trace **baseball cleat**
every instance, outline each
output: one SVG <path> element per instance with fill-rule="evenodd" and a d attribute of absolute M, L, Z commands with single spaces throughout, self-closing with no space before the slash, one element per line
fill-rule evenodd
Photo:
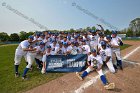
<path fill-rule="evenodd" d="M 23 81 L 24 80 L 28 80 L 29 78 L 25 75 L 26 76 L 22 76 Z"/>
<path fill-rule="evenodd" d="M 110 84 L 104 86 L 105 89 L 110 90 L 114 89 L 115 88 L 115 84 L 114 83 L 110 83 Z"/>
<path fill-rule="evenodd" d="M 76 76 L 82 81 L 83 79 L 78 72 L 76 72 Z"/>
<path fill-rule="evenodd" d="M 19 72 L 18 74 L 17 72 L 15 75 L 16 78 L 20 76 Z"/>

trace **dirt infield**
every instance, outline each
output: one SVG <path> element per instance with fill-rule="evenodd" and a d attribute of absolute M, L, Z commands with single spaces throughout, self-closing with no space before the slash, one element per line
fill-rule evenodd
<path fill-rule="evenodd" d="M 140 73 L 140 48 L 138 48 L 140 45 L 140 41 L 124 41 L 125 44 L 129 44 L 132 45 L 132 46 L 122 51 L 121 52 L 123 57 L 125 56 L 126 58 L 124 62 L 124 69 L 123 71 L 119 71 L 115 74 L 112 74 L 108 72 L 106 75 L 108 79 L 110 82 L 114 82 L 116 84 L 116 88 L 115 89 L 111 91 L 105 90 L 102 84 L 97 75 L 98 74 L 94 72 L 87 76 L 84 81 L 80 81 L 76 76 L 75 73 L 71 73 L 64 75 L 64 76 L 49 82 L 50 83 L 47 83 L 32 89 L 26 92 L 27 93 L 94 93 L 92 92 L 97 93 L 140 93 Z M 139 64 L 134 64 L 137 63 Z"/>

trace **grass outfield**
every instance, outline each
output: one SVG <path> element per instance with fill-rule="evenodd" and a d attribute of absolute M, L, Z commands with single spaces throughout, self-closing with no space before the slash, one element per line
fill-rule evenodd
<path fill-rule="evenodd" d="M 28 75 L 30 78 L 30 80 L 24 81 L 21 77 L 17 78 L 15 78 L 14 73 L 14 56 L 15 50 L 17 46 L 18 45 L 10 45 L 8 46 L 1 46 L 0 49 L 0 93 L 12 93 L 23 92 L 40 85 L 48 82 L 59 77 L 63 76 L 65 74 L 63 73 L 49 73 L 45 75 L 42 75 L 38 69 L 34 67 L 33 73 L 29 71 Z M 19 72 L 22 74 L 25 67 L 26 67 L 26 64 L 23 58 L 22 61 L 19 67 Z M 121 46 L 121 50 L 129 47 L 131 45 L 127 45 L 125 44 L 122 48 Z"/>

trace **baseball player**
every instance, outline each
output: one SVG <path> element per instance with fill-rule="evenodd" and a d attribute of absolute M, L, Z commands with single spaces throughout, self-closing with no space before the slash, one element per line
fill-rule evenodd
<path fill-rule="evenodd" d="M 101 47 L 99 49 L 99 53 L 101 56 L 103 61 L 107 66 L 109 68 L 110 72 L 115 73 L 115 69 L 112 62 L 112 53 L 111 48 L 108 48 L 105 41 L 102 41 L 101 43 Z"/>
<path fill-rule="evenodd" d="M 58 45 L 56 40 L 54 40 L 53 39 L 52 44 L 50 44 L 52 51 L 55 55 L 56 52 L 56 48 L 57 49 L 59 45 Z"/>
<path fill-rule="evenodd" d="M 98 36 L 96 34 L 96 30 L 93 30 L 91 31 L 92 35 L 90 39 L 90 48 L 92 49 L 96 49 L 97 51 L 98 41 Z"/>
<path fill-rule="evenodd" d="M 15 52 L 15 59 L 14 57 L 15 64 L 14 62 L 15 68 L 15 77 L 19 77 L 19 73 L 18 70 L 22 57 L 24 56 L 27 63 L 27 60 L 26 55 L 28 51 L 33 51 L 36 49 L 30 49 L 29 47 L 30 45 L 33 41 L 34 37 L 33 36 L 29 36 L 28 39 L 29 40 L 25 40 L 20 43 Z"/>
<path fill-rule="evenodd" d="M 63 55 L 64 53 L 64 47 L 62 42 L 60 40 L 58 43 L 59 45 L 56 49 L 56 53 L 54 54 L 59 55 Z"/>
<path fill-rule="evenodd" d="M 43 74 L 47 72 L 45 71 L 47 62 L 46 61 L 48 55 L 54 55 L 54 51 L 53 53 L 52 49 L 50 45 L 48 45 L 46 50 L 44 51 L 42 60 L 43 64 L 43 66 L 41 72 Z"/>
<path fill-rule="evenodd" d="M 89 66 L 88 67 L 81 75 L 78 73 L 76 73 L 76 74 L 80 80 L 83 80 L 90 72 L 94 70 L 98 72 L 97 73 L 100 75 L 100 78 L 103 84 L 104 84 L 104 88 L 107 89 L 114 89 L 115 88 L 115 84 L 113 83 L 108 83 L 108 81 L 103 73 L 102 68 L 103 63 L 102 59 L 100 55 L 97 55 L 96 51 L 97 50 L 93 49 L 91 50 L 91 54 L 88 58 L 88 62 L 89 62 L 92 64 Z"/>
<path fill-rule="evenodd" d="M 117 36 L 117 31 L 112 31 L 112 38 L 111 42 L 112 40 L 111 44 L 112 50 L 116 57 L 117 62 L 117 66 L 119 66 L 122 71 L 123 69 L 122 64 L 122 60 L 120 50 L 120 46 L 124 45 L 123 44 L 123 43 L 120 37 Z"/>
<path fill-rule="evenodd" d="M 121 55 L 120 50 L 120 45 L 123 45 L 122 42 L 120 43 L 117 38 L 114 38 L 117 36 L 117 32 L 116 31 L 112 31 L 112 37 L 108 35 L 106 38 L 107 39 L 107 43 L 111 48 L 114 55 L 115 53 L 115 55 L 117 62 L 117 66 L 115 65 L 114 63 L 114 68 L 116 69 L 119 67 L 116 67 L 119 66 L 121 70 L 123 70 L 122 63 Z"/>
<path fill-rule="evenodd" d="M 39 69 L 42 69 L 42 61 L 43 53 L 45 50 L 45 43 L 43 42 L 41 42 L 39 46 L 35 47 L 36 49 L 36 54 L 35 58 L 36 64 L 37 64 Z"/>
<path fill-rule="evenodd" d="M 83 39 L 81 48 L 83 52 L 83 54 L 90 54 L 90 46 L 86 44 L 86 41 L 84 40 Z"/>

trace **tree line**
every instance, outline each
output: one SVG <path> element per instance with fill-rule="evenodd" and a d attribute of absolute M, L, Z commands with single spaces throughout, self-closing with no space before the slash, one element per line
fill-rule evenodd
<path fill-rule="evenodd" d="M 9 35 L 5 32 L 0 32 L 0 42 L 11 41 L 17 41 L 15 42 L 19 41 L 22 41 L 28 38 L 28 36 L 32 35 L 36 32 L 28 32 L 22 31 L 19 33 L 13 33 Z M 118 34 L 126 34 L 126 37 L 132 37 L 133 35 L 133 31 L 130 29 L 128 28 L 121 31 L 118 31 Z M 93 26 L 94 27 L 88 27 L 84 29 L 81 28 L 76 30 L 72 29 L 68 30 L 63 31 L 65 32 L 66 31 L 72 33 L 78 31 L 84 31 L 95 30 L 97 29 Z M 110 35 L 111 34 L 111 30 L 107 29 L 105 31 L 106 36 L 108 33 Z M 61 31 L 55 30 L 49 30 L 52 32 L 59 32 Z M 140 29 L 139 31 L 136 35 L 136 36 L 140 36 Z"/>

